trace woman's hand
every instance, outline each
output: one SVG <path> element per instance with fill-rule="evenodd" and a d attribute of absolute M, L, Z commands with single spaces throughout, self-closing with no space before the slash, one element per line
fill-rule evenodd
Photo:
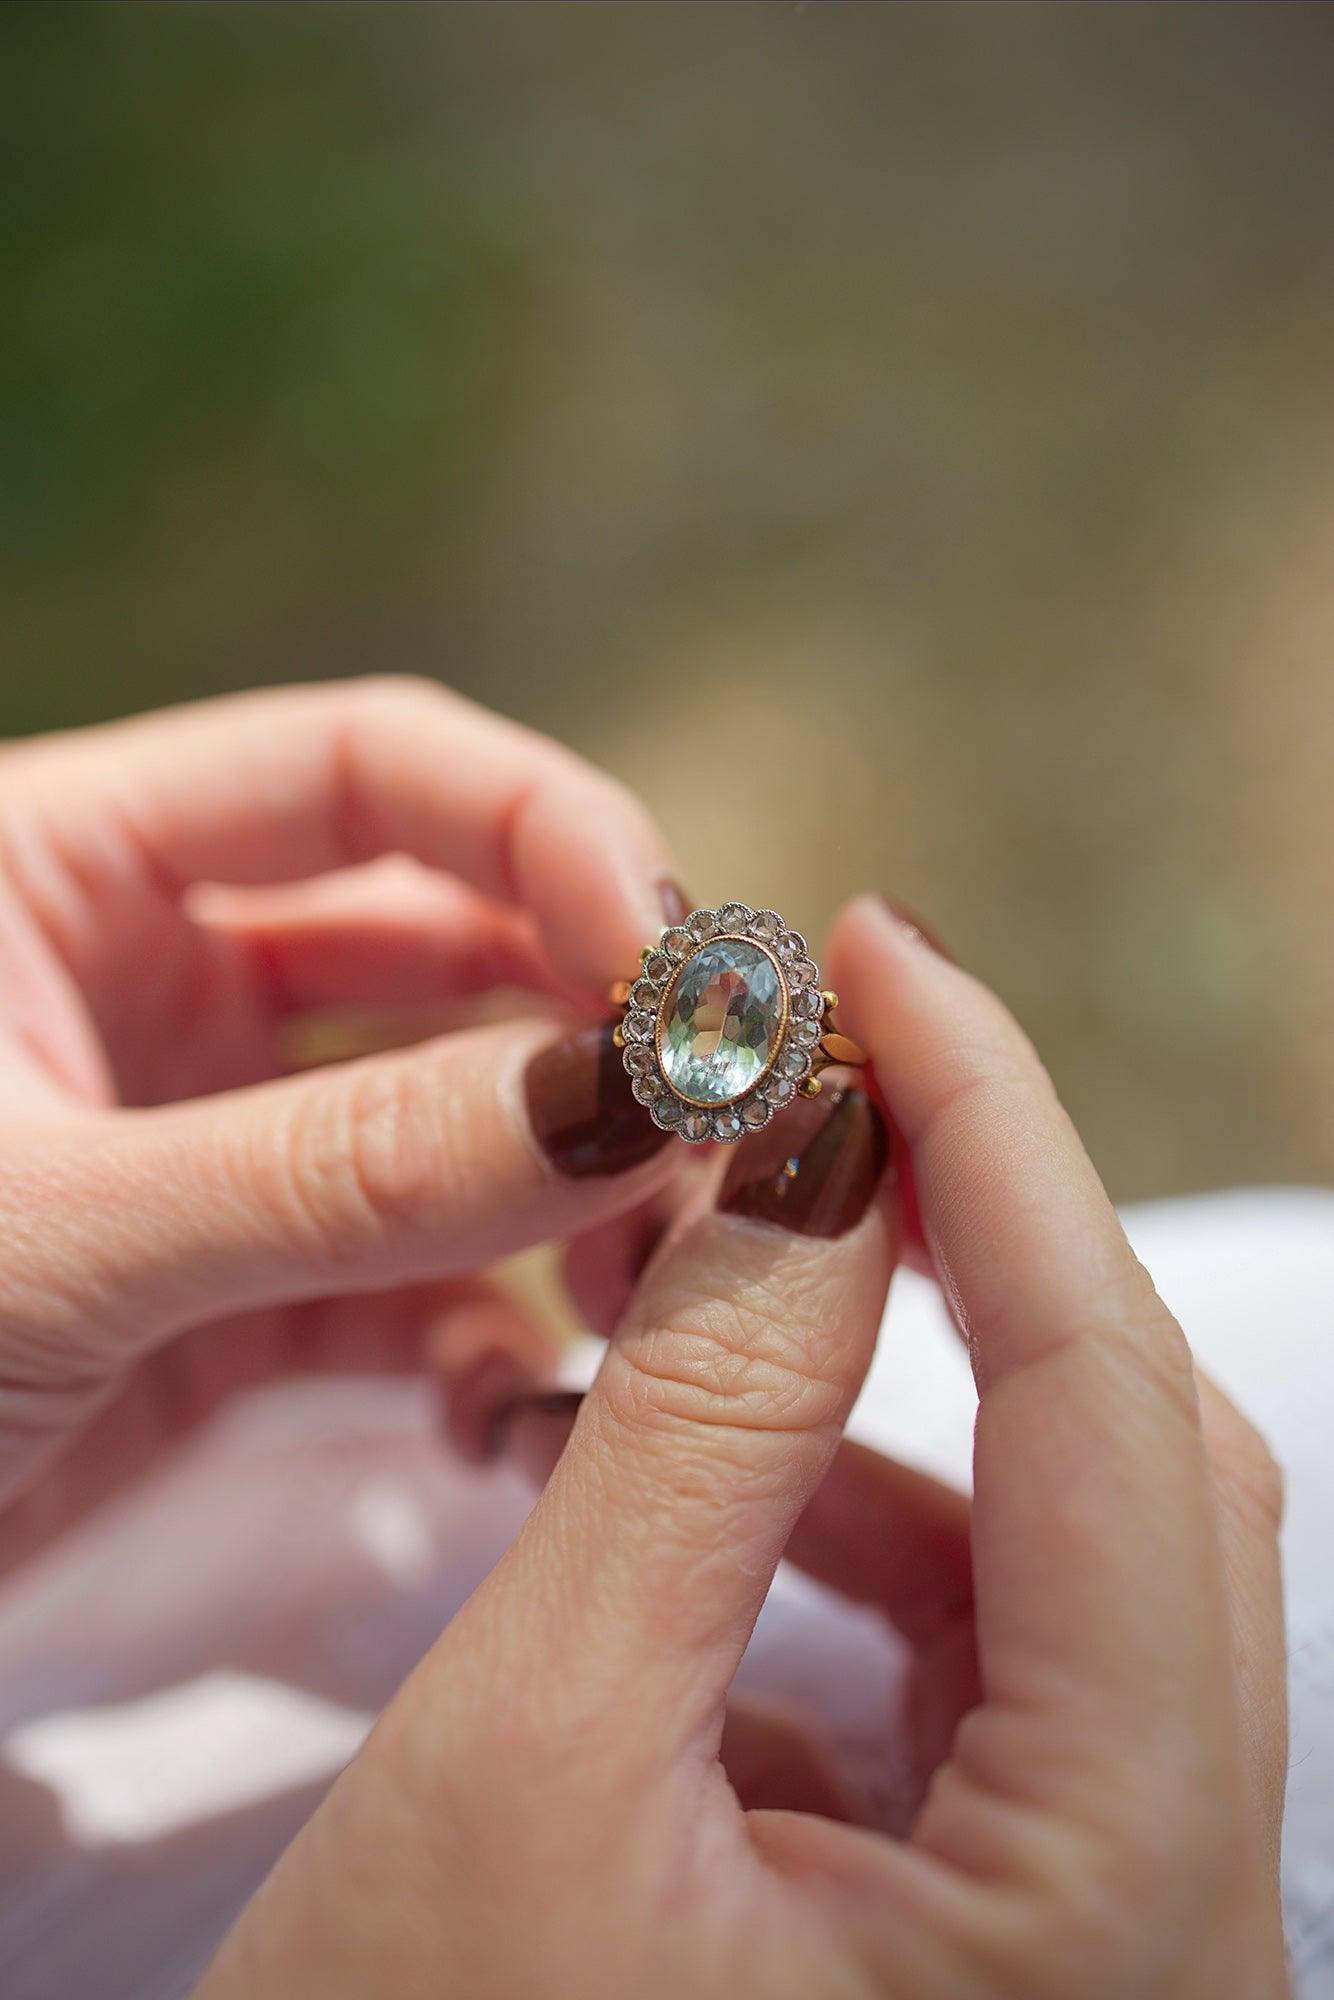
<path fill-rule="evenodd" d="M 663 1181 L 662 1138 L 634 1102 L 605 1026 L 561 1037 L 540 1019 L 473 1029 L 418 1048 L 282 1080 L 284 1027 L 296 1013 L 349 1006 L 433 1011 L 492 985 L 525 986 L 563 1005 L 596 999 L 679 907 L 663 841 L 627 793 L 559 748 L 422 682 L 382 680 L 263 693 L 3 750 L 0 767 L 0 1545 L 10 1561 L 145 1461 L 146 1454 L 239 1385 L 294 1368 L 411 1367 L 446 1314 L 464 1351 L 524 1340 L 522 1322 L 472 1281 L 445 1290 L 440 1281 L 523 1245 L 599 1225 Z"/>
<path fill-rule="evenodd" d="M 728 1156 L 716 1201 L 682 1224 L 649 1269 L 524 1533 L 425 1660 L 241 1920 L 200 1990 L 202 1998 L 469 1994 L 471 2000 L 892 1996 L 904 2000 L 1272 2000 L 1286 1990 L 1275 1876 L 1286 1750 L 1275 1474 L 1261 1444 L 1214 1391 L 1199 1392 L 1185 1341 L 1143 1273 L 1031 1049 L 993 998 L 870 901 L 839 922 L 831 963 L 849 1030 L 865 1042 L 908 1154 L 930 1251 L 970 1347 L 980 1396 L 974 1510 L 928 1481 L 838 1443 L 872 1347 L 901 1225 L 877 1114 L 862 1093 L 807 1106 Z M 772 1754 L 763 1810 L 749 1811 L 718 1760 L 728 1687 L 783 1550 L 853 1596 L 882 1607 L 917 1648 L 923 1801 L 904 1840 L 809 1809 L 809 1782 L 777 1799 Z M 515 1444 L 533 1458 L 556 1417 L 537 1407 L 516 1422 Z"/>

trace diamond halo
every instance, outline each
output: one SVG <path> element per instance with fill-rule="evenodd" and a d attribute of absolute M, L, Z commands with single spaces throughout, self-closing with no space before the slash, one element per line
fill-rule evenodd
<path fill-rule="evenodd" d="M 612 997 L 626 1009 L 616 1036 L 634 1093 L 659 1127 L 693 1143 L 733 1143 L 760 1129 L 800 1095 L 813 1095 L 821 1088 L 815 1072 L 834 1058 L 820 1046 L 835 996 L 820 990 L 818 970 L 802 938 L 777 912 L 730 901 L 716 909 L 697 908 L 643 952 L 637 978 L 615 989 Z"/>

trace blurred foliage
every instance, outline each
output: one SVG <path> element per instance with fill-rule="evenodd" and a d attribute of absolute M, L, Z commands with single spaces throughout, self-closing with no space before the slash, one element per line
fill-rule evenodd
<path fill-rule="evenodd" d="M 602 759 L 643 792 L 673 834 L 696 893 L 776 902 L 814 935 L 843 894 L 879 882 L 914 901 L 1022 1014 L 1118 1194 L 1334 1172 L 1334 964 L 1325 916 L 1334 898 L 1334 565 L 1334 120 L 1334 12 L 1260 3 L 1224 7 L 11 5 L 1 15 L 0 730 L 22 733 L 265 680 L 400 667 L 431 672 Z"/>
<path fill-rule="evenodd" d="M 0 719 L 9 730 L 47 726 L 245 681 L 251 645 L 269 653 L 291 607 L 318 595 L 327 620 L 375 618 L 375 597 L 465 500 L 482 454 L 504 426 L 519 357 L 523 278 L 498 220 L 470 201 L 449 149 L 402 132 L 373 14 L 173 8 L 28 6 L 4 12 L 6 222 L 0 251 L 2 416 L 0 509 L 15 655 L 29 670 L 5 679 Z M 308 657 L 293 672 L 326 670 Z"/>

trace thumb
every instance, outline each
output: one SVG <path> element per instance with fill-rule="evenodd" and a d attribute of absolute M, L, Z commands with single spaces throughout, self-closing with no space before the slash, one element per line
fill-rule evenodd
<path fill-rule="evenodd" d="M 543 1716 L 562 1734 L 593 1714 L 634 1712 L 638 1746 L 668 1758 L 693 1737 L 713 1745 L 723 1699 L 792 1528 L 830 1462 L 871 1354 L 897 1249 L 899 1211 L 885 1126 L 867 1094 L 851 1090 L 793 1106 L 776 1125 L 735 1147 L 714 1209 L 694 1220 L 650 1269 L 580 1411 L 569 1445 L 514 1548 L 461 1617 L 492 1624 L 490 1632 L 451 1630 L 451 1671 L 469 1651 L 482 1658 L 543 1659 Z"/>

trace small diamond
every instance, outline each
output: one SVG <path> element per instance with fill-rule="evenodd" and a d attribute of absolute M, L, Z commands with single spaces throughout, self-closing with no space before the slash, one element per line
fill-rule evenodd
<path fill-rule="evenodd" d="M 693 941 L 685 927 L 673 927 L 665 931 L 660 941 L 660 951 L 672 960 L 679 960 L 688 954 L 693 948 Z"/>
<path fill-rule="evenodd" d="M 718 912 L 718 924 L 721 929 L 730 933 L 744 932 L 752 919 L 753 913 L 748 906 L 736 902 L 725 906 Z"/>
<path fill-rule="evenodd" d="M 740 1139 L 744 1134 L 745 1128 L 741 1116 L 733 1109 L 729 1108 L 715 1112 L 712 1122 L 712 1135 L 718 1142 L 730 1143 Z"/>
<path fill-rule="evenodd" d="M 681 1122 L 680 1130 L 686 1139 L 697 1142 L 711 1138 L 711 1120 L 708 1113 L 699 1109 L 689 1109 Z"/>
<path fill-rule="evenodd" d="M 752 920 L 749 927 L 751 935 L 768 944 L 773 944 L 782 935 L 784 927 L 782 918 L 775 911 L 766 909 L 757 913 Z"/>
<path fill-rule="evenodd" d="M 636 1008 L 655 1012 L 660 994 L 655 982 L 641 976 L 632 989 L 630 997 L 631 1005 Z"/>
<path fill-rule="evenodd" d="M 798 990 L 817 981 L 817 968 L 809 958 L 798 958 L 787 963 L 785 969 L 789 984 L 794 990 Z"/>
<path fill-rule="evenodd" d="M 636 1076 L 632 1081 L 632 1094 L 642 1104 L 653 1105 L 663 1093 L 664 1087 L 657 1078 L 649 1076 Z"/>
<path fill-rule="evenodd" d="M 771 1078 L 765 1087 L 763 1094 L 771 1105 L 781 1106 L 791 1101 L 795 1094 L 796 1088 L 795 1082 L 788 1076 L 778 1075 Z"/>
<path fill-rule="evenodd" d="M 652 1049 L 642 1044 L 633 1044 L 624 1051 L 623 1060 L 625 1069 L 633 1076 L 645 1076 L 651 1074 L 656 1068 L 656 1057 Z"/>
<path fill-rule="evenodd" d="M 806 1047 L 813 1047 L 820 1037 L 822 1030 L 821 1022 L 817 1019 L 797 1020 L 792 1031 L 798 1043 Z"/>
<path fill-rule="evenodd" d="M 653 1040 L 656 1027 L 656 1019 L 654 1015 L 645 1011 L 632 1011 L 627 1015 L 624 1025 L 624 1036 L 631 1042 L 647 1043 Z"/>
<path fill-rule="evenodd" d="M 800 934 L 792 929 L 784 933 L 777 943 L 777 950 L 783 958 L 798 958 L 804 956 L 807 951 L 806 939 Z"/>
<path fill-rule="evenodd" d="M 717 927 L 717 916 L 712 910 L 700 909 L 692 913 L 688 918 L 685 927 L 693 940 L 703 942 L 712 937 Z"/>
<path fill-rule="evenodd" d="M 663 1129 L 675 1129 L 681 1122 L 685 1108 L 681 1101 L 673 1095 L 666 1093 L 651 1106 L 651 1114 L 655 1123 Z"/>
<path fill-rule="evenodd" d="M 669 978 L 673 969 L 673 962 L 663 951 L 655 951 L 645 960 L 642 971 L 645 978 L 661 984 Z"/>
<path fill-rule="evenodd" d="M 807 1049 L 800 1047 L 792 1047 L 785 1051 L 778 1066 L 782 1074 L 797 1080 L 806 1074 L 810 1065 L 810 1055 Z"/>
<path fill-rule="evenodd" d="M 764 1098 L 757 1096 L 746 1101 L 741 1107 L 740 1114 L 743 1122 L 748 1130 L 755 1130 L 765 1126 L 773 1115 L 773 1108 Z"/>
<path fill-rule="evenodd" d="M 793 1002 L 793 1011 L 799 1018 L 807 1020 L 818 1019 L 823 1009 L 823 1001 L 821 993 L 816 988 L 806 988 L 796 995 Z"/>

